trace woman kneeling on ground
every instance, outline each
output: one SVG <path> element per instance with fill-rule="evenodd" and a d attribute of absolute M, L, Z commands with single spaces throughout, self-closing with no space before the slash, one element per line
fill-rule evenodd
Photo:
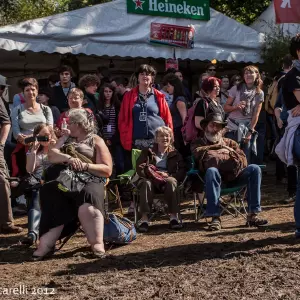
<path fill-rule="evenodd" d="M 52 181 L 45 184 L 40 191 L 41 208 L 42 212 L 40 224 L 40 242 L 38 248 L 33 255 L 34 260 L 40 260 L 54 251 L 56 241 L 63 238 L 71 235 L 77 231 L 80 222 L 89 243 L 95 256 L 103 257 L 105 252 L 103 240 L 104 217 L 104 186 L 106 179 L 111 176 L 112 170 L 112 163 L 111 156 L 107 147 L 104 142 L 99 136 L 95 135 L 95 128 L 93 115 L 82 109 L 75 109 L 69 112 L 68 121 L 68 129 L 62 129 L 63 135 L 53 147 L 49 151 L 48 157 L 50 162 L 54 164 L 59 169 L 64 164 L 73 170 L 81 172 L 87 172 L 94 176 L 88 181 L 80 192 L 76 191 L 63 191 L 57 181 Z"/>
<path fill-rule="evenodd" d="M 185 165 L 181 155 L 173 146 L 174 138 L 172 130 L 169 127 L 163 126 L 157 129 L 155 133 L 155 141 L 153 147 L 144 149 L 137 161 L 137 173 L 141 178 L 138 186 L 140 193 L 140 212 L 142 215 L 140 220 L 138 223 L 138 228 L 140 232 L 148 232 L 149 222 L 148 215 L 150 212 L 150 208 L 153 202 L 153 197 L 155 193 L 164 193 L 164 200 L 167 202 L 170 215 L 170 229 L 178 229 L 183 228 L 178 219 L 179 207 L 179 200 L 178 183 L 182 182 L 185 176 Z M 153 180 L 149 179 L 145 173 L 145 165 L 147 164 L 155 166 L 159 174 L 164 177 L 165 182 L 162 186 L 158 187 Z"/>

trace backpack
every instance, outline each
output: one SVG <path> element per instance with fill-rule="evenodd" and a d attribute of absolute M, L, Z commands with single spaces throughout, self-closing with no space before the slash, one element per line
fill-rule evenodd
<path fill-rule="evenodd" d="M 208 168 L 214 167 L 218 169 L 220 173 L 221 177 L 224 182 L 229 182 L 235 180 L 241 172 L 246 166 L 241 158 L 238 153 L 231 148 L 227 146 L 220 144 L 215 144 L 217 145 L 212 145 L 204 147 L 201 157 L 199 157 L 199 170 L 204 173 L 205 173 Z"/>
<path fill-rule="evenodd" d="M 265 105 L 265 110 L 270 114 L 274 114 L 274 110 L 278 95 L 278 84 L 280 80 L 284 78 L 285 75 L 283 75 L 277 80 L 273 80 L 272 84 L 269 86 L 266 98 Z"/>
<path fill-rule="evenodd" d="M 195 101 L 192 107 L 188 109 L 186 118 L 185 119 L 184 123 L 181 130 L 184 142 L 187 143 L 189 143 L 196 139 L 198 137 L 198 133 L 199 129 L 195 126 L 195 110 L 199 101 L 204 98 L 198 98 L 200 99 L 195 100 Z M 208 107 L 208 102 L 204 100 L 204 102 L 206 106 L 206 110 Z"/>
<path fill-rule="evenodd" d="M 25 102 L 25 98 L 24 98 L 22 93 L 19 93 L 18 95 L 21 101 L 21 104 L 24 104 Z"/>

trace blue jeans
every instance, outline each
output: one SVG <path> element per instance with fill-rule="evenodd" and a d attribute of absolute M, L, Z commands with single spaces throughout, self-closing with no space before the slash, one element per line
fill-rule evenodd
<path fill-rule="evenodd" d="M 252 136 L 250 141 L 247 144 L 242 142 L 240 144 L 240 148 L 242 149 L 246 156 L 248 164 L 250 164 L 252 161 L 252 153 L 251 149 L 253 144 L 253 136 Z M 232 132 L 227 132 L 225 135 L 225 137 L 233 140 L 237 142 L 235 132 L 231 131 Z"/>
<path fill-rule="evenodd" d="M 264 156 L 264 152 L 266 133 L 266 123 L 260 122 L 258 122 L 255 128 L 255 129 L 258 133 L 258 136 L 256 141 L 257 149 L 257 155 L 252 155 L 251 162 L 252 163 L 256 164 L 261 165 L 263 164 Z"/>
<path fill-rule="evenodd" d="M 296 163 L 298 164 L 297 169 L 298 177 L 297 184 L 296 199 L 294 207 L 294 216 L 296 224 L 296 228 L 299 229 L 300 229 L 300 175 L 300 163 L 299 165 L 300 159 L 300 126 L 298 126 L 294 136 L 293 153 L 295 158 L 298 162 Z"/>
<path fill-rule="evenodd" d="M 33 233 L 37 236 L 38 236 L 41 213 L 41 212 L 39 200 L 39 191 L 35 190 L 33 190 L 25 194 L 25 197 L 27 201 L 28 215 L 28 234 Z"/>
<path fill-rule="evenodd" d="M 240 174 L 234 181 L 230 182 L 230 187 L 247 185 L 247 191 L 248 213 L 257 213 L 261 211 L 260 203 L 261 195 L 260 191 L 261 185 L 261 170 L 259 166 L 252 164 L 245 168 Z M 219 201 L 221 190 L 222 183 L 221 176 L 217 168 L 210 168 L 206 171 L 205 178 L 205 190 L 207 201 L 207 206 L 205 214 L 206 217 L 220 216 L 220 210 Z"/>

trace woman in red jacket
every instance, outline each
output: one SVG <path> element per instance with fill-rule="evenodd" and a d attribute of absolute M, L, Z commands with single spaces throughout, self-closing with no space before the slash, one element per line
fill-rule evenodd
<path fill-rule="evenodd" d="M 152 87 L 156 73 L 156 70 L 150 65 L 143 64 L 137 70 L 136 74 L 138 81 L 138 86 L 126 93 L 122 102 L 118 121 L 121 143 L 125 150 L 129 151 L 133 148 L 142 149 L 151 147 L 153 144 L 156 129 L 162 126 L 167 126 L 173 129 L 172 119 L 170 111 L 164 96 L 161 92 Z"/>

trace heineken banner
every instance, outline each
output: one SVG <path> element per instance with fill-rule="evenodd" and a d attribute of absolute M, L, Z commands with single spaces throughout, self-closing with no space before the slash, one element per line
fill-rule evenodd
<path fill-rule="evenodd" d="M 151 15 L 168 17 L 177 18 L 182 18 L 202 20 L 210 20 L 210 11 L 209 0 L 127 0 L 127 12 L 137 14 Z"/>
<path fill-rule="evenodd" d="M 195 30 L 192 25 L 188 27 L 168 24 L 155 23 L 151 23 L 150 42 L 155 43 L 178 47 L 192 49 L 190 48 L 194 48 L 194 38 Z"/>

